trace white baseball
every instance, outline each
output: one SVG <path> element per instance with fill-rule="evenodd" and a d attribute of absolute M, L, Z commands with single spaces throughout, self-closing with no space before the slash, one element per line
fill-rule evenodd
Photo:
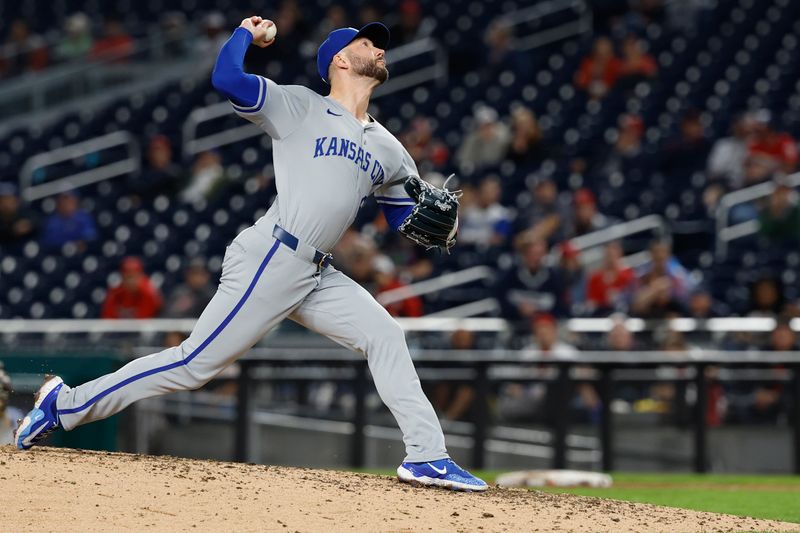
<path fill-rule="evenodd" d="M 266 28 L 265 41 L 268 42 L 272 41 L 275 38 L 277 34 L 277 28 L 275 24 L 273 22 L 273 24 L 269 26 Z"/>

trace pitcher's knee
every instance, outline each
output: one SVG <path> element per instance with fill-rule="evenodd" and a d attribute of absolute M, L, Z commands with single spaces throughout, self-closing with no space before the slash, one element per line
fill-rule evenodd
<path fill-rule="evenodd" d="M 217 368 L 210 368 L 204 361 L 196 359 L 188 360 L 194 349 L 193 345 L 187 339 L 175 348 L 176 352 L 176 359 L 184 363 L 178 368 L 183 370 L 184 377 L 179 384 L 186 390 L 192 390 L 200 388 L 207 383 L 221 370 Z"/>
<path fill-rule="evenodd" d="M 367 341 L 368 351 L 374 352 L 376 349 L 390 347 L 406 347 L 405 333 L 402 327 L 393 319 L 387 317 L 387 319 L 379 321 L 367 332 L 368 337 Z"/>

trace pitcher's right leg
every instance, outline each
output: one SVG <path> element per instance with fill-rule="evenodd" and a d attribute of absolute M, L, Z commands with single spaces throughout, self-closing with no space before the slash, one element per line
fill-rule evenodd
<path fill-rule="evenodd" d="M 117 371 L 75 388 L 63 387 L 57 398 L 57 417 L 67 431 L 79 425 L 111 416 L 137 400 L 176 391 L 198 388 L 240 357 L 291 311 L 315 286 L 313 265 L 299 260 L 276 240 L 267 240 L 251 230 L 247 230 L 231 244 L 226 255 L 219 289 L 199 319 L 189 338 L 178 346 L 132 361 Z"/>

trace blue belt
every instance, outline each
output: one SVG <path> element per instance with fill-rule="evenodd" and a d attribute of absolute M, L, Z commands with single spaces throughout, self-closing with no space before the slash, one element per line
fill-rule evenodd
<path fill-rule="evenodd" d="M 278 225 L 276 224 L 274 227 L 272 235 L 279 241 L 294 251 L 297 251 L 298 247 L 300 244 L 299 239 Z M 331 253 L 324 253 L 312 247 L 308 247 L 313 250 L 313 258 L 312 263 L 316 265 L 319 270 L 326 268 L 330 263 L 333 257 Z"/>

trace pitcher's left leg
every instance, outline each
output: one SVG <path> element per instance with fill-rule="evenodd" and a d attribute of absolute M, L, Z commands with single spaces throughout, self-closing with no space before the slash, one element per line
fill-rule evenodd
<path fill-rule="evenodd" d="M 289 317 L 312 330 L 320 333 L 342 345 L 365 354 L 379 395 L 394 416 L 402 432 L 407 454 L 406 462 L 424 462 L 447 458 L 444 436 L 435 411 L 423 391 L 408 350 L 402 328 L 368 292 L 341 272 L 328 268 L 323 274 L 319 285 Z"/>

